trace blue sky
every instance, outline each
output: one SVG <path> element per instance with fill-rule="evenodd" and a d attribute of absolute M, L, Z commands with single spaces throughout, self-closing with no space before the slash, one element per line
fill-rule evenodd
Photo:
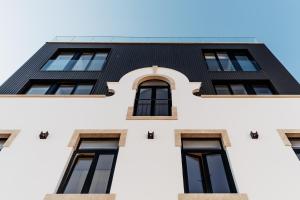
<path fill-rule="evenodd" d="M 0 22 L 1 26 L 0 37 L 0 84 L 4 81 L 40 48 L 46 42 L 58 35 L 78 35 L 82 36 L 99 35 L 153 36 L 195 36 L 204 37 L 252 36 L 257 38 L 259 42 L 264 42 L 300 83 L 300 52 L 298 47 L 300 43 L 300 0 L 294 0 L 217 0 L 110 0 L 87 0 L 83 1 L 77 0 L 25 0 L 0 0 Z"/>

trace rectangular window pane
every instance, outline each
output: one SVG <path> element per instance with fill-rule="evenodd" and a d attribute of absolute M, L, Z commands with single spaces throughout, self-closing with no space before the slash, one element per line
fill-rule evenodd
<path fill-rule="evenodd" d="M 300 149 L 300 139 L 290 139 L 290 141 L 292 145 L 293 148 Z"/>
<path fill-rule="evenodd" d="M 224 166 L 222 158 L 220 154 L 216 154 L 214 155 L 207 155 L 206 158 L 211 182 L 213 193 L 230 193 L 230 188 L 228 183 Z"/>
<path fill-rule="evenodd" d="M 169 114 L 169 100 L 156 100 L 155 103 L 155 111 L 154 115 L 157 116 L 168 116 Z"/>
<path fill-rule="evenodd" d="M 32 85 L 30 89 L 25 93 L 28 95 L 42 95 L 46 94 L 47 90 L 48 91 L 50 87 L 50 85 Z"/>
<path fill-rule="evenodd" d="M 74 54 L 70 52 L 62 52 L 54 59 L 50 59 L 43 68 L 43 70 L 50 71 L 63 71 L 72 58 Z"/>
<path fill-rule="evenodd" d="M 168 99 L 168 94 L 169 96 L 168 91 L 169 91 L 168 88 L 157 88 L 156 91 L 156 99 Z"/>
<path fill-rule="evenodd" d="M 74 85 L 60 85 L 55 94 L 60 95 L 67 95 L 71 94 L 74 88 Z"/>
<path fill-rule="evenodd" d="M 243 84 L 231 84 L 230 86 L 232 90 L 233 94 L 240 95 L 248 94 L 247 93 L 247 92 Z"/>
<path fill-rule="evenodd" d="M 182 145 L 183 149 L 216 149 L 221 150 L 222 148 L 219 140 L 198 140 L 194 139 L 196 140 L 182 140 Z"/>
<path fill-rule="evenodd" d="M 152 95 L 152 89 L 150 88 L 141 88 L 139 91 L 139 99 L 151 99 Z"/>
<path fill-rule="evenodd" d="M 214 53 L 206 53 L 204 54 L 206 61 L 206 62 L 210 71 L 221 71 L 219 64 L 217 61 L 216 57 L 215 57 Z"/>
<path fill-rule="evenodd" d="M 224 71 L 235 71 L 235 69 L 227 53 L 217 53 L 218 58 L 222 66 Z"/>
<path fill-rule="evenodd" d="M 200 159 L 195 155 L 187 155 L 185 156 L 186 162 L 187 173 L 188 185 L 189 193 L 203 193 L 204 191 L 203 186 L 202 173 L 201 175 Z"/>
<path fill-rule="evenodd" d="M 79 157 L 77 161 L 71 175 L 66 187 L 64 193 L 76 194 L 81 193 L 83 186 L 87 176 L 89 170 L 93 159 L 92 157 Z"/>
<path fill-rule="evenodd" d="M 88 65 L 93 55 L 93 53 L 82 53 L 80 57 L 77 61 L 73 68 L 71 69 L 74 71 L 82 71 L 86 70 L 86 68 Z"/>
<path fill-rule="evenodd" d="M 8 138 L 0 138 L 0 151 L 1 151 L 7 139 Z"/>
<path fill-rule="evenodd" d="M 106 193 L 110 175 L 111 173 L 114 156 L 113 154 L 111 155 L 99 155 L 98 163 L 97 164 L 92 181 L 89 191 L 89 193 Z"/>
<path fill-rule="evenodd" d="M 243 71 L 257 71 L 257 69 L 253 63 L 248 57 L 249 56 L 238 55 L 240 56 L 235 56 L 236 59 Z"/>
<path fill-rule="evenodd" d="M 78 85 L 75 90 L 73 94 L 82 95 L 90 94 L 93 88 L 93 85 Z"/>
<path fill-rule="evenodd" d="M 80 144 L 79 149 L 117 149 L 119 145 L 119 139 L 115 140 L 108 140 L 102 139 L 100 140 L 82 140 Z"/>
<path fill-rule="evenodd" d="M 227 85 L 215 85 L 215 87 L 216 93 L 222 95 L 226 95 L 231 94 L 230 90 Z"/>
<path fill-rule="evenodd" d="M 256 94 L 259 95 L 271 95 L 272 93 L 271 89 L 267 86 L 265 85 L 253 85 L 253 88 Z"/>
<path fill-rule="evenodd" d="M 136 116 L 150 116 L 151 114 L 151 100 L 138 100 L 136 110 Z"/>
<path fill-rule="evenodd" d="M 108 53 L 96 53 L 88 68 L 89 71 L 101 71 L 106 60 L 107 54 Z"/>

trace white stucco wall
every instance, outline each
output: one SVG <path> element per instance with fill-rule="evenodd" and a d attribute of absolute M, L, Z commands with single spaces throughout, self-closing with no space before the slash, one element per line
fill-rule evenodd
<path fill-rule="evenodd" d="M 169 69 L 159 68 L 157 73 L 167 75 L 174 79 L 176 89 L 172 91 L 173 105 L 177 107 L 178 113 L 178 120 L 126 120 L 127 108 L 133 105 L 135 94 L 132 85 L 135 79 L 146 74 L 152 74 L 152 68 L 146 68 L 131 72 L 123 77 L 119 83 L 108 84 L 115 90 L 115 95 L 107 98 L 87 97 L 60 98 L 52 97 L 0 97 L 0 129 L 19 129 L 20 132 L 11 145 L 0 152 L 0 199 L 7 200 L 42 200 L 45 194 L 55 193 L 62 177 L 73 149 L 67 146 L 75 129 L 128 129 L 128 133 L 125 147 L 120 147 L 112 185 L 111 193 L 117 193 L 117 200 L 166 200 L 177 199 L 178 193 L 183 193 L 183 183 L 180 147 L 175 147 L 174 129 L 226 129 L 229 135 L 232 146 L 226 149 L 238 192 L 247 194 L 250 200 L 292 200 L 299 199 L 300 162 L 290 147 L 285 146 L 275 129 L 299 129 L 300 98 L 200 98 L 192 95 L 192 90 L 196 88 L 182 73 Z M 39 132 L 49 130 L 50 136 L 45 140 L 39 140 Z M 251 130 L 257 130 L 259 134 L 259 140 L 252 140 L 249 135 Z M 146 140 L 147 131 L 155 131 L 155 140 Z"/>

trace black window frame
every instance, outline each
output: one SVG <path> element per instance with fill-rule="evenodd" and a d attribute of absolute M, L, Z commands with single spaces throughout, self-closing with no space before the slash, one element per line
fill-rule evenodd
<path fill-rule="evenodd" d="M 53 81 L 55 82 L 49 81 L 50 82 L 46 81 L 43 80 L 39 81 L 33 80 L 35 81 L 31 81 L 18 93 L 27 95 L 27 93 L 31 88 L 32 86 L 37 85 L 49 85 L 49 89 L 47 90 L 45 94 L 40 94 L 43 95 L 57 95 L 56 92 L 62 84 L 63 85 L 68 85 L 73 86 L 72 92 L 68 95 L 74 95 L 74 91 L 75 92 L 78 86 L 83 85 L 91 85 L 92 87 L 92 88 L 89 94 L 75 94 L 76 95 L 90 95 L 94 93 L 95 87 L 95 81 Z"/>
<path fill-rule="evenodd" d="M 65 194 L 64 192 L 67 186 L 69 180 L 76 165 L 78 159 L 82 157 L 91 157 L 92 154 L 94 154 L 91 165 L 88 171 L 88 173 L 83 186 L 80 194 L 89 194 L 89 190 L 93 180 L 93 176 L 98 162 L 99 156 L 99 155 L 108 154 L 114 154 L 114 158 L 112 163 L 112 167 L 110 173 L 109 179 L 107 185 L 106 192 L 102 194 L 109 194 L 110 192 L 111 186 L 113 179 L 114 172 L 117 160 L 119 148 L 113 149 L 80 149 L 81 142 L 86 140 L 91 141 L 106 140 L 104 141 L 110 140 L 114 140 L 112 141 L 118 140 L 120 139 L 112 138 L 81 138 L 76 148 L 73 153 L 63 177 L 59 187 L 57 191 L 57 194 Z M 96 193 L 92 193 L 90 194 L 94 194 Z M 95 194 L 99 194 L 101 193 L 97 193 Z"/>
<path fill-rule="evenodd" d="M 259 66 L 257 62 L 251 54 L 250 54 L 248 50 L 242 49 L 238 50 L 220 49 L 212 49 L 214 50 L 205 49 L 202 54 L 207 68 L 209 72 L 230 72 L 228 73 L 237 72 L 249 72 L 251 73 L 261 71 L 261 67 Z M 253 71 L 244 71 L 239 63 L 235 57 L 236 56 L 247 56 L 255 68 L 257 70 Z M 235 70 L 233 71 L 225 71 L 217 55 L 217 53 L 226 53 L 228 56 Z M 210 70 L 210 68 L 206 60 L 205 55 L 207 53 L 209 53 L 214 54 L 217 63 L 220 70 Z"/>
<path fill-rule="evenodd" d="M 219 141 L 221 149 L 216 149 L 194 148 L 184 149 L 183 144 L 181 148 L 182 164 L 183 175 L 184 185 L 184 192 L 186 193 L 190 193 L 189 190 L 188 175 L 187 170 L 186 155 L 188 155 L 188 153 L 203 153 L 205 152 L 216 153 L 220 154 L 222 159 L 228 184 L 230 191 L 230 193 L 237 193 L 237 191 L 229 163 L 226 152 L 223 147 L 221 139 L 215 138 L 182 138 L 181 142 L 189 140 L 192 141 L 197 141 L 201 140 L 205 141 L 210 140 L 215 140 Z M 198 163 L 200 164 L 202 178 L 203 182 L 202 181 L 203 189 L 203 193 L 213 193 L 212 188 L 211 182 L 209 178 L 209 172 L 207 162 L 203 158 L 202 163 Z"/>
<path fill-rule="evenodd" d="M 47 60 L 42 66 L 40 69 L 41 71 L 46 72 L 99 72 L 103 71 L 107 64 L 111 53 L 111 49 L 103 48 L 105 49 L 59 49 L 50 57 Z M 44 69 L 49 60 L 54 59 L 55 59 L 62 53 L 73 53 L 73 55 L 70 61 L 68 62 L 63 70 L 50 70 Z M 101 70 L 88 70 L 89 67 L 92 61 L 97 53 L 106 53 L 107 55 L 103 64 Z M 78 60 L 81 56 L 84 53 L 93 53 L 93 55 L 91 59 L 89 61 L 85 69 L 86 70 L 72 70 L 73 68 L 76 64 Z"/>
<path fill-rule="evenodd" d="M 254 89 L 254 86 L 266 86 L 270 90 L 272 94 L 268 94 L 271 95 L 278 94 L 278 93 L 273 86 L 269 81 L 259 80 L 244 81 L 234 80 L 229 80 L 227 81 L 214 81 L 212 82 L 213 84 L 214 91 L 216 95 L 220 95 L 222 94 L 218 94 L 216 88 L 217 85 L 226 85 L 230 92 L 229 96 L 230 95 L 236 95 L 238 94 L 234 94 L 232 89 L 231 86 L 232 85 L 239 84 L 243 85 L 247 93 L 243 95 L 260 95 L 262 94 L 257 94 Z M 244 94 L 239 94 L 242 95 Z"/>
<path fill-rule="evenodd" d="M 152 85 L 154 86 L 141 86 L 142 83 L 140 84 L 136 93 L 134 105 L 134 110 L 133 115 L 136 116 L 163 116 L 161 115 L 155 115 L 155 109 L 156 101 L 163 100 L 168 100 L 168 115 L 162 115 L 165 116 L 172 116 L 172 96 L 170 86 L 167 82 L 163 81 L 161 81 L 167 84 L 167 86 L 158 86 Z M 150 115 L 137 115 L 138 105 L 138 104 L 140 100 L 149 100 L 151 101 L 150 110 Z M 165 88 L 168 89 L 168 99 L 156 99 L 156 90 L 161 88 Z M 140 99 L 140 90 L 145 88 L 150 89 L 151 89 L 151 99 Z M 159 79 L 158 81 L 160 81 Z"/>

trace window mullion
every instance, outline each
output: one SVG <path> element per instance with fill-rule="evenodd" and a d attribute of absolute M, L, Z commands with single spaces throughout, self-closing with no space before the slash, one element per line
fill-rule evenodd
<path fill-rule="evenodd" d="M 213 193 L 212 188 L 211 182 L 210 179 L 210 175 L 207 162 L 206 155 L 203 154 L 201 157 L 201 160 L 202 164 L 201 164 L 203 172 L 203 179 L 205 183 L 204 182 L 205 192 L 208 193 Z"/>
<path fill-rule="evenodd" d="M 94 58 L 96 54 L 96 52 L 93 52 L 93 55 L 89 61 L 85 69 L 86 72 L 89 68 L 90 66 L 90 65 Z"/>
<path fill-rule="evenodd" d="M 232 52 L 227 54 L 229 55 L 228 56 L 234 67 L 236 71 L 243 71 L 241 67 L 237 61 L 235 57 Z"/>
<path fill-rule="evenodd" d="M 151 115 L 154 116 L 155 115 L 155 111 L 156 97 L 156 87 L 152 87 L 151 90 L 152 91 L 151 98 Z"/>
<path fill-rule="evenodd" d="M 90 167 L 85 181 L 82 189 L 81 193 L 89 193 L 89 191 L 93 178 L 94 174 L 97 164 L 99 157 L 99 152 L 95 152 L 94 155 L 94 157 L 92 163 Z"/>
<path fill-rule="evenodd" d="M 217 52 L 214 52 L 215 57 L 220 69 L 222 70 L 220 71 L 225 71 L 223 68 L 223 67 L 217 55 Z"/>

